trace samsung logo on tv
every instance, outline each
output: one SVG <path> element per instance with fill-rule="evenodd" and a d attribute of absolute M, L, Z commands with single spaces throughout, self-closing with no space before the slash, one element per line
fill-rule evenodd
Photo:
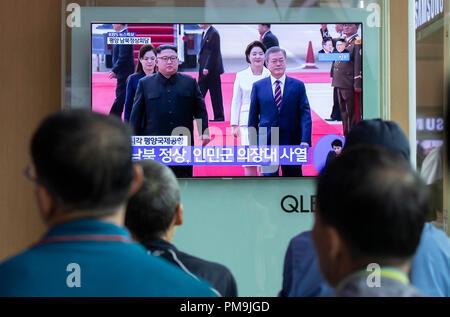
<path fill-rule="evenodd" d="M 416 128 L 418 132 L 426 131 L 427 132 L 442 132 L 444 129 L 444 120 L 443 118 L 429 117 L 427 118 L 418 118 L 417 121 Z"/>
<path fill-rule="evenodd" d="M 444 0 L 415 0 L 415 8 L 416 30 L 423 25 L 431 21 L 444 12 Z"/>

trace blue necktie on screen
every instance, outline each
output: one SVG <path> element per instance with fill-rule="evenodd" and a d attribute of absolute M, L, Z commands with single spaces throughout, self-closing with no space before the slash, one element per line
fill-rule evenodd
<path fill-rule="evenodd" d="M 275 83 L 276 83 L 275 92 L 275 102 L 277 106 L 279 112 L 281 105 L 282 100 L 281 89 L 281 85 L 280 87 L 281 82 L 278 80 L 276 80 Z"/>

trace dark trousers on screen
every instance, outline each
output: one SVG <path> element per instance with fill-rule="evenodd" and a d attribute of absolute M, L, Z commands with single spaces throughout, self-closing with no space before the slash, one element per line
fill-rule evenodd
<path fill-rule="evenodd" d="M 193 166 L 169 166 L 172 170 L 177 178 L 192 178 L 193 176 Z"/>
<path fill-rule="evenodd" d="M 338 92 L 340 109 L 343 125 L 343 130 L 345 138 L 356 123 L 355 100 L 355 93 L 354 89 L 346 89 L 338 88 Z"/>
<path fill-rule="evenodd" d="M 282 173 L 282 177 L 299 177 L 303 176 L 302 171 L 302 166 L 299 165 L 295 166 L 289 166 L 285 165 L 284 167 L 282 164 L 281 169 Z M 279 170 L 273 173 L 263 173 L 263 176 L 268 177 L 275 177 L 279 176 Z"/>
<path fill-rule="evenodd" d="M 200 76 L 198 82 L 201 93 L 205 98 L 208 90 L 210 91 L 210 95 L 214 114 L 214 120 L 224 120 L 224 114 L 222 94 L 220 74 L 209 74 L 206 76 Z"/>
<path fill-rule="evenodd" d="M 338 92 L 336 87 L 334 87 L 333 92 L 333 105 L 332 112 L 330 116 L 331 119 L 338 121 L 342 121 L 339 104 Z"/>
<path fill-rule="evenodd" d="M 126 95 L 126 78 L 122 79 L 117 79 L 116 94 L 116 98 L 111 108 L 110 113 L 112 115 L 116 115 L 120 117 L 122 116 L 122 112 L 123 112 Z"/>

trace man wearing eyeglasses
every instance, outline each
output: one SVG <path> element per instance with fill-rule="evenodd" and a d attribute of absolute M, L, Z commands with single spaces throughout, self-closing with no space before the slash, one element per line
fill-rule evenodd
<path fill-rule="evenodd" d="M 266 51 L 266 63 L 267 67 L 271 73 L 271 76 L 258 81 L 253 84 L 248 125 L 256 130 L 259 138 L 259 145 L 272 145 L 311 146 L 312 123 L 309 104 L 304 83 L 296 79 L 286 76 L 286 54 L 285 50 L 275 46 Z M 282 174 L 283 177 L 295 177 L 302 176 L 302 167 L 293 165 L 295 166 L 281 166 Z M 263 166 L 263 172 L 264 176 L 279 176 L 279 166 L 270 166 L 267 168 Z M 250 144 L 254 145 L 258 144 L 258 140 L 256 140 L 256 134 L 250 131 L 249 136 L 250 140 Z M 279 135 L 278 144 L 273 144 L 272 135 L 276 134 L 276 128 L 279 128 Z"/>
<path fill-rule="evenodd" d="M 204 146 L 209 143 L 210 138 L 207 131 L 208 125 L 208 117 L 204 100 L 197 83 L 194 78 L 184 74 L 178 73 L 178 61 L 177 48 L 172 45 L 162 45 L 157 48 L 157 57 L 156 64 L 158 68 L 158 73 L 144 78 L 139 81 L 137 90 L 130 118 L 130 123 L 135 129 L 136 135 L 168 136 L 173 135 L 188 134 L 190 145 L 194 145 L 193 124 L 194 119 L 200 119 L 197 121 L 198 133 Z M 192 177 L 193 170 L 192 166 L 170 166 L 177 177 L 185 178 Z"/>
<path fill-rule="evenodd" d="M 132 240 L 130 233 L 123 227 L 127 199 L 138 191 L 142 183 L 142 168 L 132 162 L 131 129 L 114 116 L 107 116 L 87 110 L 71 110 L 52 114 L 42 122 L 32 137 L 31 146 L 32 168 L 27 169 L 27 175 L 35 182 L 34 191 L 38 209 L 42 219 L 49 228 L 48 232 L 30 248 L 0 264 L 0 297 L 115 297 L 180 296 L 184 297 L 199 296 L 215 296 L 208 285 L 201 282 L 162 260 L 147 253 L 146 249 Z"/>

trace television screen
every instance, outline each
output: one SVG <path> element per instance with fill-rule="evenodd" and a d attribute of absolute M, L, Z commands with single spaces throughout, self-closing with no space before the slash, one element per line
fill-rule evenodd
<path fill-rule="evenodd" d="M 133 127 L 135 134 L 132 140 L 134 160 L 153 159 L 170 166 L 179 178 L 202 177 L 286 177 L 317 176 L 326 164 L 340 154 L 348 131 L 363 117 L 362 98 L 362 29 L 361 23 L 279 24 L 116 24 L 92 23 L 92 111 L 118 116 Z"/>

